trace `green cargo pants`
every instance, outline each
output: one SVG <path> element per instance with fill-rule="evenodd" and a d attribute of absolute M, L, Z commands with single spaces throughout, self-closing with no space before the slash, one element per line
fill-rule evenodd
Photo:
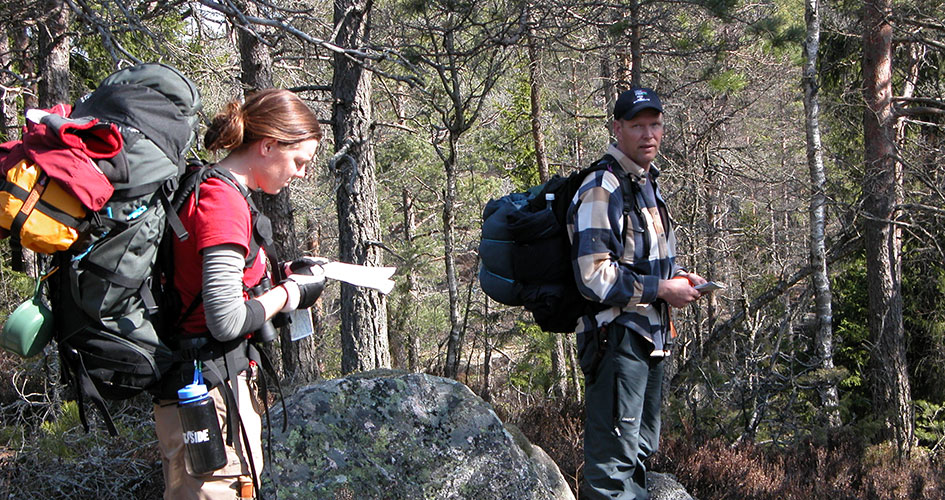
<path fill-rule="evenodd" d="M 585 500 L 610 499 L 643 500 L 648 498 L 643 460 L 656 452 L 659 443 L 661 391 L 663 374 L 662 358 L 650 358 L 653 347 L 645 338 L 619 325 L 609 325 L 602 330 L 607 342 L 600 342 L 596 331 L 578 335 L 578 345 L 582 368 L 585 372 L 586 400 L 586 413 L 584 443 L 585 463 L 584 478 L 579 498 Z M 598 350 L 604 352 L 594 366 Z M 596 372 L 588 373 L 595 368 Z"/>

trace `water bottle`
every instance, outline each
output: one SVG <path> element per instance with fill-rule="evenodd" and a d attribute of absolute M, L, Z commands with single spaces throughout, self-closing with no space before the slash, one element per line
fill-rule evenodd
<path fill-rule="evenodd" d="M 552 206 L 555 199 L 555 194 L 553 193 L 546 193 L 545 195 L 546 207 L 550 212 L 552 210 Z"/>
<path fill-rule="evenodd" d="M 207 387 L 203 383 L 202 370 L 195 366 L 195 375 L 193 383 L 186 386 L 178 391 L 179 402 L 178 404 L 185 451 L 185 464 L 187 472 L 191 475 L 202 475 L 221 468 L 228 462 L 215 406 L 208 393 Z"/>

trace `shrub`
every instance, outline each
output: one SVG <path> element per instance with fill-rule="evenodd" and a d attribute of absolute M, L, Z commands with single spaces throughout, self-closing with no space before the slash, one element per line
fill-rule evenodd
<path fill-rule="evenodd" d="M 583 466 L 583 435 L 584 407 L 583 403 L 569 399 L 561 402 L 549 401 L 527 408 L 515 417 L 514 422 L 521 430 L 532 444 L 539 446 L 555 461 L 566 480 L 576 495 L 577 487 L 581 479 L 580 472 Z"/>
<path fill-rule="evenodd" d="M 919 452 L 901 460 L 896 457 L 895 447 L 888 444 L 866 446 L 859 437 L 839 430 L 820 442 L 807 439 L 787 447 L 764 446 L 752 443 L 730 444 L 718 438 L 703 441 L 690 436 L 672 436 L 665 439 L 661 452 L 655 457 L 654 466 L 659 470 L 674 473 L 696 498 L 717 500 L 795 500 L 815 498 L 828 498 L 832 500 L 913 500 L 942 498 L 944 484 L 939 469 L 926 453 Z"/>

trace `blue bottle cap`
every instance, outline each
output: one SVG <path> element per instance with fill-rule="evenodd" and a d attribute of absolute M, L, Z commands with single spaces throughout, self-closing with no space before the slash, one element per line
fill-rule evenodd
<path fill-rule="evenodd" d="M 180 401 L 180 404 L 184 404 L 204 399 L 208 397 L 208 391 L 205 384 L 200 384 L 192 383 L 178 390 L 178 397 Z"/>

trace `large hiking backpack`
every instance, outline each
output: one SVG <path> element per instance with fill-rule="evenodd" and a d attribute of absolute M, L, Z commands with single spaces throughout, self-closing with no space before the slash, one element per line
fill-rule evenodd
<path fill-rule="evenodd" d="M 152 282 L 158 250 L 167 223 L 170 204 L 186 166 L 185 156 L 195 140 L 201 100 L 197 85 L 174 68 L 161 64 L 142 64 L 117 71 L 104 79 L 99 88 L 76 103 L 71 118 L 92 117 L 117 126 L 125 143 L 116 157 L 97 161 L 115 190 L 102 208 L 86 217 L 80 238 L 70 249 L 53 255 L 58 270 L 52 274 L 50 295 L 63 374 L 75 390 L 81 418 L 85 425 L 84 401 L 87 397 L 100 410 L 111 433 L 116 432 L 102 400 L 129 398 L 154 385 L 173 360 L 173 354 L 160 337 L 157 325 L 158 300 L 154 296 L 160 284 Z"/>
<path fill-rule="evenodd" d="M 630 190 L 633 184 L 611 156 L 607 155 L 590 166 L 565 177 L 557 175 L 544 184 L 533 187 L 525 192 L 513 193 L 489 201 L 484 208 L 479 252 L 480 260 L 479 280 L 482 290 L 490 297 L 500 303 L 513 306 L 523 306 L 531 312 L 537 324 L 546 332 L 573 332 L 582 316 L 595 313 L 605 308 L 599 303 L 590 301 L 581 295 L 575 283 L 570 242 L 567 232 L 567 212 L 575 194 L 588 175 L 594 171 L 609 169 L 618 177 L 624 197 L 625 212 L 635 206 Z"/>

